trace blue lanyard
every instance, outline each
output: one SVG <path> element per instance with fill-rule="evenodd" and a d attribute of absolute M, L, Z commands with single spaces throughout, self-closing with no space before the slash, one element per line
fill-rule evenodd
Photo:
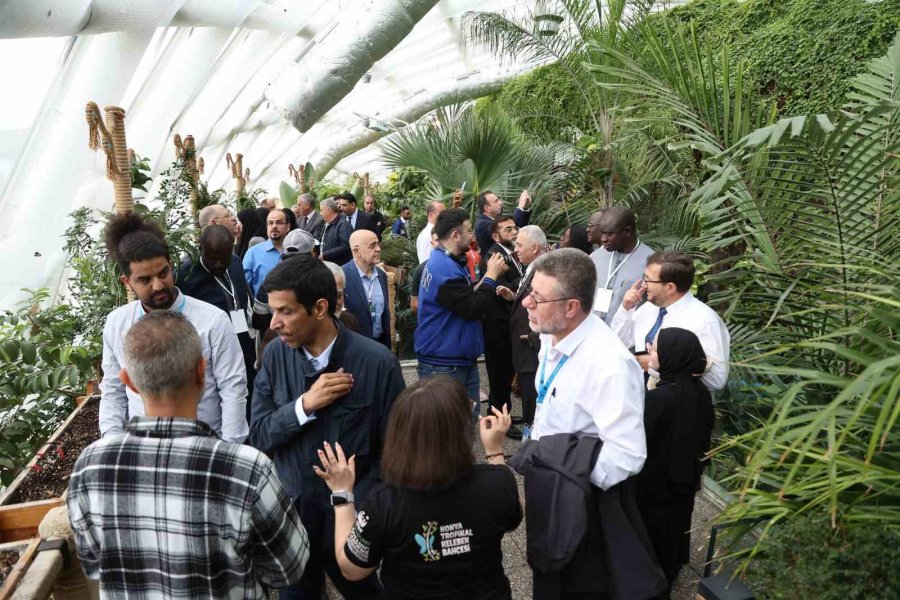
<path fill-rule="evenodd" d="M 547 359 L 547 353 L 545 353 L 544 361 L 541 367 L 541 376 L 537 399 L 537 404 L 542 404 L 553 381 L 560 370 L 571 356 L 565 354 L 552 372 L 549 379 L 545 383 L 545 371 Z"/>

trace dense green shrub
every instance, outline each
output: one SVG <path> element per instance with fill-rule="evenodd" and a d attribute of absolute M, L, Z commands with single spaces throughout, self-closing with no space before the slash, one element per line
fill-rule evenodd
<path fill-rule="evenodd" d="M 772 540 L 766 551 L 750 564 L 747 577 L 762 598 L 774 600 L 806 598 L 820 600 L 894 600 L 900 596 L 900 533 L 875 525 L 859 526 L 847 529 L 832 530 L 827 516 L 818 514 L 798 516 L 777 525 L 771 532 Z"/>

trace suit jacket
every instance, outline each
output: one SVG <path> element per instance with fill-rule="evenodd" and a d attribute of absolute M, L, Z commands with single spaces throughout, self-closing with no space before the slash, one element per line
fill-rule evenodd
<path fill-rule="evenodd" d="M 351 232 L 349 223 L 345 218 L 337 217 L 330 223 L 325 223 L 320 241 L 320 255 L 323 259 L 342 265 L 352 259 L 352 253 L 350 247 L 349 240 Z"/>
<path fill-rule="evenodd" d="M 325 225 L 324 220 L 319 212 L 313 211 L 308 217 L 308 222 L 303 226 L 300 227 L 309 233 L 318 240 L 321 240 L 322 235 Z"/>
<path fill-rule="evenodd" d="M 376 217 L 372 214 L 358 209 L 356 215 L 356 227 L 351 227 L 351 231 L 362 229 L 371 231 L 379 235 Z M 344 215 L 345 222 L 350 226 L 350 217 Z"/>
<path fill-rule="evenodd" d="M 481 273 L 485 273 L 488 260 L 495 254 L 499 253 L 507 259 L 508 270 L 497 279 L 497 285 L 507 287 L 515 292 L 518 288 L 521 277 L 520 269 L 524 270 L 520 264 L 514 261 L 510 255 L 495 242 L 483 256 L 480 267 Z M 489 309 L 485 318 L 485 324 L 489 321 L 496 321 L 501 322 L 503 335 L 507 335 L 507 326 L 510 314 L 511 303 L 498 296 L 494 296 Z"/>
<path fill-rule="evenodd" d="M 386 273 L 382 269 L 375 267 L 378 279 L 385 302 L 385 307 L 381 317 L 382 335 L 378 338 L 373 338 L 373 326 L 367 298 L 356 263 L 351 260 L 342 266 L 346 281 L 344 294 L 345 310 L 353 314 L 358 320 L 360 335 L 373 339 L 391 349 L 391 341 L 390 315 Z"/>
<path fill-rule="evenodd" d="M 376 234 L 380 240 L 384 231 L 386 227 L 386 223 L 384 215 L 377 209 L 371 213 L 375 219 Z"/>
<path fill-rule="evenodd" d="M 494 244 L 491 231 L 493 222 L 491 218 L 483 214 L 477 216 L 475 227 L 475 234 L 476 240 L 482 255 Z M 530 218 L 530 211 L 524 211 L 518 208 L 515 208 L 512 215 L 517 227 L 521 228 L 529 224 Z"/>
<path fill-rule="evenodd" d="M 516 373 L 536 373 L 539 362 L 540 339 L 539 334 L 531 330 L 528 319 L 527 309 L 522 305 L 533 274 L 533 271 L 525 276 L 524 283 L 520 288 L 512 305 L 510 317 L 510 332 L 512 351 L 512 362 Z M 524 335 L 528 335 L 527 341 L 520 338 Z"/>

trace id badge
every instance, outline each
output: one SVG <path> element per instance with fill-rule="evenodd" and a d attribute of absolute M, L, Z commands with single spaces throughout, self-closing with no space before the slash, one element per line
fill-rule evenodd
<path fill-rule="evenodd" d="M 602 287 L 598 287 L 595 296 L 593 306 L 593 311 L 605 314 L 609 312 L 613 297 L 613 290 Z"/>
<path fill-rule="evenodd" d="M 377 316 L 376 309 L 376 307 L 374 303 L 370 301 L 368 304 L 369 311 L 373 319 Z"/>
<path fill-rule="evenodd" d="M 243 309 L 237 309 L 229 312 L 231 320 L 235 333 L 244 333 L 249 331 L 246 315 Z"/>

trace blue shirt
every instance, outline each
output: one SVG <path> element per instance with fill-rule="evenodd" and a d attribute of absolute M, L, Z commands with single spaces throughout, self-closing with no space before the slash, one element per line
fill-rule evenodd
<path fill-rule="evenodd" d="M 245 276 L 247 283 L 251 288 L 254 296 L 255 297 L 268 272 L 272 270 L 280 261 L 281 254 L 270 239 L 266 241 L 247 250 L 243 260 L 243 267 Z"/>
<path fill-rule="evenodd" d="M 371 275 L 367 276 L 354 261 L 360 276 L 373 324 L 373 339 L 379 339 L 383 333 L 382 322 L 382 317 L 385 307 L 385 300 L 378 277 L 376 267 L 372 268 Z"/>

